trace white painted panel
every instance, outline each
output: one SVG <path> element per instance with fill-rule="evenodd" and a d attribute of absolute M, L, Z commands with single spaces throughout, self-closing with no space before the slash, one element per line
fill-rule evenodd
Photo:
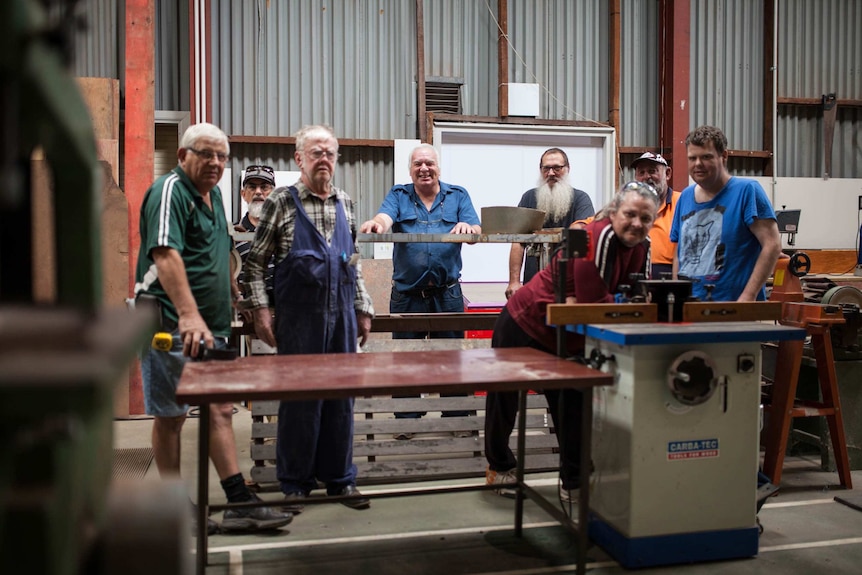
<path fill-rule="evenodd" d="M 773 203 L 776 210 L 785 209 L 801 209 L 799 228 L 794 247 L 798 249 L 857 249 L 860 224 L 859 198 L 862 194 L 862 179 L 777 178 L 775 183 Z M 781 242 L 786 246 L 786 241 Z"/>
<path fill-rule="evenodd" d="M 475 208 L 481 218 L 481 207 L 498 206 L 516 206 L 525 191 L 536 186 L 540 178 L 539 163 L 542 152 L 551 147 L 558 147 L 566 151 L 570 162 L 570 183 L 589 194 L 597 211 L 612 197 L 614 181 L 613 131 L 605 128 L 588 128 L 467 124 L 437 125 L 434 129 L 434 143 L 440 154 L 442 181 L 465 187 L 469 192 Z M 463 263 L 462 282 L 508 282 L 508 268 L 509 244 L 464 245 L 462 252 Z"/>
<path fill-rule="evenodd" d="M 230 220 L 232 212 L 232 205 L 233 201 L 231 173 L 232 173 L 232 169 L 226 167 L 221 179 L 218 184 L 222 194 L 223 201 L 226 218 L 229 224 L 233 224 Z M 232 226 L 228 228 L 232 230 Z"/>

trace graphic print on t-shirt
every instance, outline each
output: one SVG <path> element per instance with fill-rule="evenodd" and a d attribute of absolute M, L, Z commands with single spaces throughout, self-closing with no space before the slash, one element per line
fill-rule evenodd
<path fill-rule="evenodd" d="M 724 206 L 715 207 L 696 211 L 683 216 L 679 245 L 684 250 L 681 254 L 679 274 L 688 278 L 711 277 L 717 277 L 723 268 L 724 258 L 724 246 L 721 241 L 721 235 L 724 213 Z"/>

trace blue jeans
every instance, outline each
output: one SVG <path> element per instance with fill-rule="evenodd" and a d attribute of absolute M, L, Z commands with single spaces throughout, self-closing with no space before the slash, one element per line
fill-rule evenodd
<path fill-rule="evenodd" d="M 434 288 L 422 291 L 400 292 L 393 287 L 390 296 L 390 313 L 464 313 L 463 295 L 460 283 L 456 283 L 450 287 Z M 392 339 L 464 339 L 464 331 L 438 331 L 436 332 L 393 332 Z M 395 418 L 419 418 L 427 412 L 395 412 Z M 463 417 L 472 414 L 467 411 L 443 411 L 442 417 Z M 466 394 L 441 394 L 441 397 L 466 397 Z M 407 398 L 420 397 L 416 395 L 400 395 L 393 398 Z"/>
<path fill-rule="evenodd" d="M 176 398 L 176 391 L 184 365 L 191 359 L 182 354 L 183 345 L 177 330 L 171 333 L 173 344 L 170 351 L 160 351 L 153 348 L 149 343 L 142 349 L 140 354 L 145 412 L 149 415 L 160 417 L 180 417 L 186 414 L 189 408 L 188 404 L 178 404 Z M 226 347 L 227 342 L 225 338 L 215 337 L 215 348 L 221 349 Z"/>

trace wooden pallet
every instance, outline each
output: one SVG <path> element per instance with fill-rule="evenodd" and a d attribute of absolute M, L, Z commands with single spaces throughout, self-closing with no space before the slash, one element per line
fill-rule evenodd
<path fill-rule="evenodd" d="M 484 454 L 484 397 L 435 397 L 407 398 L 374 397 L 355 399 L 354 461 L 358 469 L 358 484 L 362 485 L 484 476 L 487 464 Z M 529 395 L 526 440 L 526 470 L 532 473 L 559 469 L 559 457 L 556 437 L 551 432 L 552 423 L 544 395 Z M 276 422 L 267 420 L 278 413 L 278 401 L 259 401 L 252 405 L 252 437 L 251 456 L 254 461 L 250 477 L 259 484 L 273 483 L 277 481 L 274 467 Z M 428 412 L 421 419 L 395 419 L 394 412 Z M 478 414 L 462 417 L 441 417 L 441 411 L 466 411 Z M 396 440 L 393 436 L 401 431 L 415 434 L 411 440 Z M 470 437 L 454 437 L 452 432 L 471 432 Z M 509 443 L 514 448 L 517 439 L 516 430 Z"/>

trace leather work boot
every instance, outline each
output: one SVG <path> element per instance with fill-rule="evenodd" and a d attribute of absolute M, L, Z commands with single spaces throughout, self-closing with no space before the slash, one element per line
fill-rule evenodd
<path fill-rule="evenodd" d="M 307 498 L 307 495 L 301 492 L 292 492 L 294 493 L 289 493 L 284 496 L 283 503 L 280 510 L 294 514 L 298 514 L 302 512 L 304 508 L 302 501 Z"/>
<path fill-rule="evenodd" d="M 341 501 L 342 504 L 353 509 L 361 510 L 369 508 L 371 503 L 369 498 L 363 497 L 357 499 Z M 328 493 L 329 495 L 348 496 L 356 496 L 361 494 L 355 485 L 347 485 L 337 492 L 332 493 Z"/>
<path fill-rule="evenodd" d="M 228 509 L 224 512 L 221 527 L 222 532 L 254 532 L 278 529 L 290 523 L 293 518 L 292 514 L 279 511 L 272 507 L 259 507 L 243 509 Z M 251 501 L 262 501 L 253 493 Z"/>

